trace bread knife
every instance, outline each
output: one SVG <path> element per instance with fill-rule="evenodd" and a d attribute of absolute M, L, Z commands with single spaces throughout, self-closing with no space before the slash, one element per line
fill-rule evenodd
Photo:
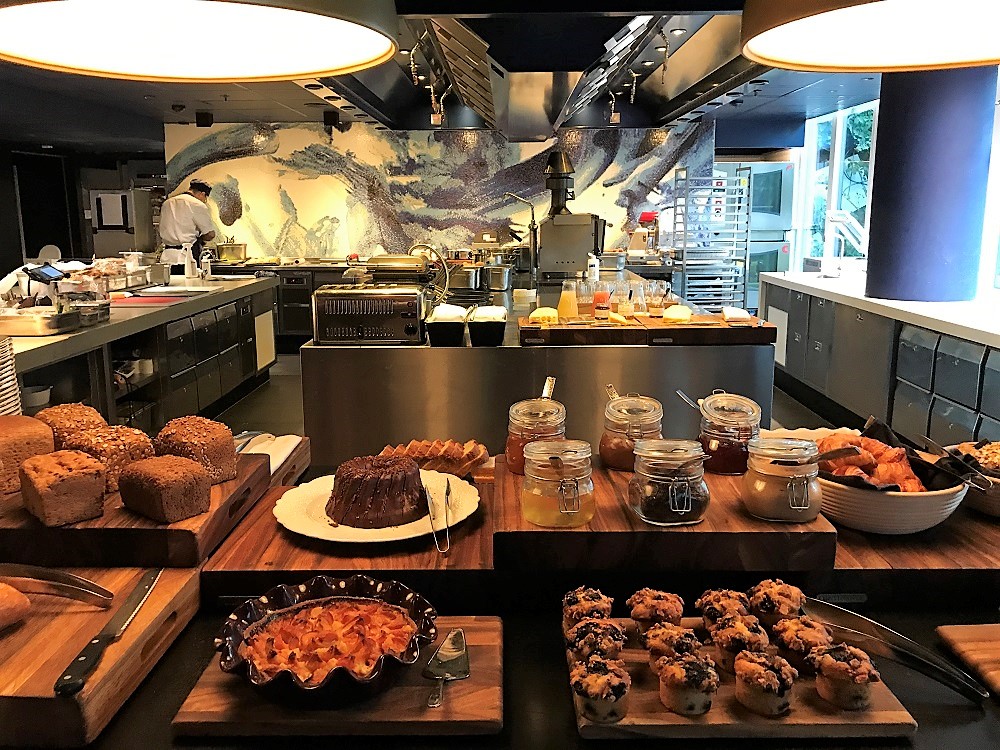
<path fill-rule="evenodd" d="M 83 687 L 89 674 L 96 668 L 106 648 L 120 638 L 148 598 L 162 573 L 162 568 L 146 571 L 104 628 L 88 643 L 53 686 L 55 694 L 61 696 L 70 696 L 80 691 Z"/>

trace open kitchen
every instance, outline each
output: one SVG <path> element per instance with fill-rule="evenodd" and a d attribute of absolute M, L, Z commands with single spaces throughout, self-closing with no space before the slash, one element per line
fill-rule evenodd
<path fill-rule="evenodd" d="M 0 0 L 0 747 L 282 747 L 346 741 L 386 748 L 680 746 L 994 748 L 1000 735 L 1000 251 L 1000 45 L 993 34 L 1000 11 L 982 0 L 957 0 L 945 11 L 931 0 L 665 0 L 644 5 L 408 0 Z"/>

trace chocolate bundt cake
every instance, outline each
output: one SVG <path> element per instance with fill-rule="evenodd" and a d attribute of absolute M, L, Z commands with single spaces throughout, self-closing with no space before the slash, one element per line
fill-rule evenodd
<path fill-rule="evenodd" d="M 336 523 L 357 528 L 383 528 L 411 523 L 428 514 L 426 493 L 421 481 L 418 465 L 411 458 L 366 456 L 350 460 L 342 464 L 336 472 L 333 491 L 326 507 L 327 516 Z"/>

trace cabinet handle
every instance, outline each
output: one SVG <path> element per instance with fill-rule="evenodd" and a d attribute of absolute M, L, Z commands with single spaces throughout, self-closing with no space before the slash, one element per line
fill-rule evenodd
<path fill-rule="evenodd" d="M 814 345 L 814 350 L 818 352 L 822 351 L 822 343 L 820 342 L 815 342 Z"/>
<path fill-rule="evenodd" d="M 797 293 L 796 296 L 796 300 L 798 301 L 802 301 L 803 299 L 803 294 L 801 293 Z"/>
<path fill-rule="evenodd" d="M 793 336 L 795 342 L 801 342 L 801 335 L 797 333 L 794 333 Z"/>
<path fill-rule="evenodd" d="M 825 300 L 821 299 L 818 300 L 818 305 L 821 307 L 825 305 Z"/>
<path fill-rule="evenodd" d="M 862 314 L 858 313 L 856 316 L 856 320 L 859 322 L 863 322 L 864 318 L 863 318 Z"/>

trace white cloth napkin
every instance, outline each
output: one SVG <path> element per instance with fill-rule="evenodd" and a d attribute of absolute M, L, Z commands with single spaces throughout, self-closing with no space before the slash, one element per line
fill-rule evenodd
<path fill-rule="evenodd" d="M 269 456 L 270 471 L 272 475 L 281 467 L 302 440 L 299 435 L 285 435 L 255 442 L 266 436 L 261 436 L 252 440 L 249 446 L 242 452 L 250 454 L 261 454 Z"/>

